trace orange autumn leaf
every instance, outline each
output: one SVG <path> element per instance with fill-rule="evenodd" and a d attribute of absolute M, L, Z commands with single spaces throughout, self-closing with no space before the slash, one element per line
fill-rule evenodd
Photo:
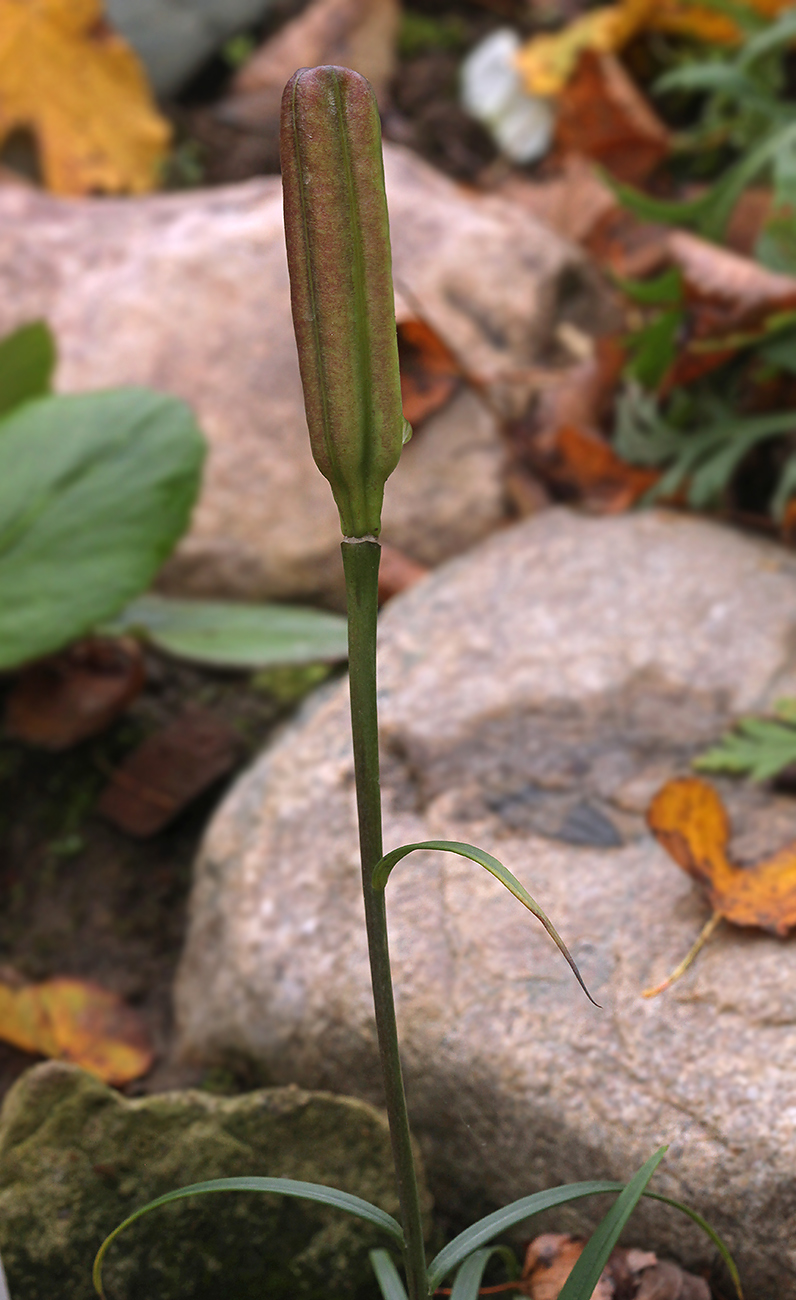
<path fill-rule="evenodd" d="M 141 1017 L 116 995 L 92 983 L 70 978 L 55 978 L 45 982 L 19 987 L 0 982 L 0 1038 L 22 1050 L 75 1064 L 109 1084 L 119 1085 L 140 1077 L 151 1067 L 154 1057 Z"/>
<path fill-rule="evenodd" d="M 14 130 L 29 131 L 37 142 L 45 185 L 56 194 L 79 195 L 98 191 L 139 193 L 154 189 L 170 136 L 170 127 L 156 109 L 141 66 L 125 42 L 104 24 L 101 0 L 0 0 L 0 146 Z"/>
<path fill-rule="evenodd" d="M 517 65 L 529 94 L 551 96 L 560 94 L 575 71 L 583 52 L 616 53 L 641 32 L 651 30 L 674 32 L 712 42 L 735 44 L 743 37 L 739 27 L 731 18 L 711 7 L 687 0 L 622 0 L 617 4 L 594 9 L 579 17 L 555 34 L 535 36 L 522 47 L 516 57 Z M 746 7 L 763 16 L 773 19 L 792 5 L 792 0 L 740 0 Z"/>
<path fill-rule="evenodd" d="M 696 778 L 683 778 L 669 781 L 652 800 L 646 819 L 657 840 L 679 866 L 702 887 L 713 910 L 735 925 L 757 927 L 783 936 L 796 925 L 796 842 L 791 843 L 768 859 L 749 867 L 740 867 L 731 861 L 727 852 L 730 839 L 730 823 L 721 799 L 712 786 Z"/>

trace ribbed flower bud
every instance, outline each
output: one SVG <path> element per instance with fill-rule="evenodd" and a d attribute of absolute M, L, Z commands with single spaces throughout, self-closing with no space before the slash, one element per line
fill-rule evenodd
<path fill-rule="evenodd" d="M 400 458 L 404 425 L 401 403 L 389 235 L 378 112 L 371 86 L 361 75 L 347 68 L 326 66 L 298 70 L 287 84 L 282 100 L 281 151 L 286 233 L 293 316 L 312 451 L 318 467 L 331 484 L 345 537 L 379 535 L 384 485 Z"/>

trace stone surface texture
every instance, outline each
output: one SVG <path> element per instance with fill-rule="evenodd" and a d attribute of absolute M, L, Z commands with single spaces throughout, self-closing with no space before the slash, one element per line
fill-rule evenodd
<path fill-rule="evenodd" d="M 75 1067 L 48 1062 L 27 1072 L 8 1095 L 0 1115 L 0 1248 L 13 1300 L 92 1300 L 92 1259 L 105 1236 L 130 1213 L 157 1196 L 193 1182 L 246 1175 L 280 1176 L 335 1185 L 397 1213 L 386 1119 L 360 1101 L 286 1088 L 268 1089 L 229 1099 L 194 1090 L 128 1100 Z M 298 1199 L 232 1192 L 194 1198 L 157 1210 L 123 1234 L 107 1255 L 107 1294 L 134 1300 L 218 1299 L 221 1294 L 260 1300 L 309 1300 L 373 1294 L 367 1250 L 385 1241 L 382 1234 L 348 1215 Z"/>
<path fill-rule="evenodd" d="M 495 854 L 523 881 L 568 942 L 601 1009 L 590 1006 L 550 941 L 496 881 L 470 862 L 442 854 L 416 854 L 395 869 L 386 894 L 412 1121 L 426 1156 L 432 1189 L 444 1205 L 472 1213 L 562 1181 L 629 1176 L 661 1143 L 671 1146 L 655 1185 L 704 1212 L 732 1244 L 754 1300 L 796 1298 L 796 954 L 792 941 L 722 927 L 682 982 L 652 1002 L 639 995 L 683 958 L 708 916 L 706 903 L 645 829 L 644 812 L 653 792 L 714 740 L 732 718 L 796 690 L 796 561 L 785 551 L 702 521 L 659 513 L 595 520 L 555 509 L 506 531 L 436 572 L 391 604 L 380 627 L 380 686 L 386 847 L 436 838 L 471 841 Z M 188 942 L 176 989 L 183 1052 L 208 1062 L 248 1056 L 273 1078 L 379 1097 L 359 883 L 346 683 L 319 696 L 240 781 L 212 823 L 196 872 Z M 726 781 L 736 857 L 746 862 L 796 836 L 795 801 Z M 649 1205 L 640 1212 L 631 1239 L 695 1267 L 711 1260 L 711 1247 L 684 1217 Z M 558 1225 L 588 1225 L 599 1211 L 584 1204 Z"/>
<path fill-rule="evenodd" d="M 193 405 L 210 444 L 204 489 L 192 529 L 164 576 L 169 589 L 196 594 L 264 598 L 314 598 L 340 604 L 342 588 L 338 519 L 328 486 L 311 461 L 291 322 L 279 179 L 266 178 L 223 189 L 126 201 L 60 201 L 17 188 L 0 191 L 0 334 L 34 318 L 46 317 L 57 335 L 60 357 L 56 383 L 63 392 L 142 383 L 181 396 Z M 549 343 L 563 312 L 595 298 L 578 253 L 519 211 L 498 200 L 471 198 L 409 153 L 393 146 L 385 152 L 400 314 L 419 313 L 438 332 L 500 410 L 519 410 L 527 400 L 533 363 Z M 383 539 L 421 562 L 434 565 L 484 537 L 504 519 L 503 473 L 505 454 L 495 414 L 468 388 L 417 431 L 389 485 Z"/>
<path fill-rule="evenodd" d="M 113 26 L 129 41 L 141 59 L 154 90 L 160 95 L 175 94 L 228 37 L 259 21 L 271 7 L 271 0 L 106 0 L 106 13 Z"/>

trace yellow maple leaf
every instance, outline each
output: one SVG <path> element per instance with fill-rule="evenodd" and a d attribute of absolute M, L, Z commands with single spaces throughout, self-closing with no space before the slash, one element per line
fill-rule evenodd
<path fill-rule="evenodd" d="M 44 181 L 51 191 L 67 196 L 95 192 L 145 192 L 154 188 L 170 137 L 170 128 L 156 108 L 140 63 L 124 41 L 104 24 L 102 0 L 0 0 L 0 146 L 14 130 L 30 131 L 37 142 Z"/>
<path fill-rule="evenodd" d="M 688 0 L 623 0 L 618 4 L 590 11 L 554 35 L 544 35 L 532 38 L 517 54 L 517 65 L 529 94 L 553 97 L 560 94 L 570 79 L 584 50 L 607 53 L 616 52 L 638 33 L 645 30 L 661 30 L 694 36 L 703 40 L 729 44 L 738 43 L 742 34 L 732 19 L 719 12 Z M 747 7 L 766 17 L 774 18 L 793 4 L 793 0 L 745 0 Z"/>

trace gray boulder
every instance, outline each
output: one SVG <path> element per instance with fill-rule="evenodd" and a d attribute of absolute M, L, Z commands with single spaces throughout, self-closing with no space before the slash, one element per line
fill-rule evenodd
<path fill-rule="evenodd" d="M 92 1259 L 105 1236 L 131 1212 L 157 1196 L 193 1182 L 244 1175 L 281 1176 L 338 1186 L 397 1214 L 387 1124 L 383 1116 L 362 1102 L 287 1088 L 269 1089 L 227 1099 L 200 1092 L 173 1092 L 129 1101 L 73 1066 L 47 1062 L 27 1072 L 8 1095 L 0 1115 L 0 1245 L 12 1300 L 92 1300 Z M 189 1199 L 154 1211 L 120 1237 L 107 1256 L 107 1294 L 133 1300 L 216 1300 L 225 1293 L 246 1300 L 326 1300 L 329 1295 L 356 1297 L 374 1292 L 367 1249 L 385 1244 L 382 1233 L 345 1214 L 301 1200 L 232 1191 Z"/>
<path fill-rule="evenodd" d="M 210 444 L 203 491 L 191 531 L 164 575 L 169 587 L 186 593 L 255 598 L 309 598 L 341 603 L 340 527 L 329 489 L 311 459 L 290 313 L 279 179 L 267 178 L 234 187 L 144 199 L 64 202 L 13 187 L 0 188 L 0 335 L 25 321 L 45 316 L 57 335 L 60 357 L 57 381 L 63 391 L 91 390 L 121 384 L 145 384 L 181 396 L 193 405 Z M 391 481 L 383 538 L 421 563 L 433 565 L 481 539 L 504 520 L 504 451 L 496 409 L 515 412 L 524 406 L 534 382 L 533 363 L 550 343 L 563 313 L 596 300 L 580 254 L 506 202 L 470 197 L 408 152 L 388 146 L 385 157 L 400 319 L 417 313 L 446 341 L 489 402 L 467 389 L 417 431 Z"/>
<path fill-rule="evenodd" d="M 141 59 L 154 90 L 161 95 L 175 94 L 228 37 L 261 19 L 271 6 L 271 0 L 106 0 L 106 13 L 113 26 L 129 41 Z"/>
<path fill-rule="evenodd" d="M 670 1146 L 655 1185 L 706 1214 L 736 1250 L 749 1294 L 761 1300 L 796 1296 L 796 1071 L 796 952 L 791 941 L 723 926 L 683 981 L 653 1002 L 639 996 L 683 957 L 710 913 L 698 891 L 648 834 L 643 815 L 651 795 L 738 715 L 795 690 L 796 562 L 786 551 L 693 518 L 658 513 L 597 520 L 553 510 L 502 533 L 392 602 L 381 624 L 380 683 L 386 846 L 437 838 L 471 841 L 497 854 L 529 888 L 568 942 L 602 1011 L 587 1003 L 555 948 L 522 908 L 479 867 L 448 855 L 417 855 L 397 867 L 387 893 L 399 1018 L 413 1121 L 439 1201 L 458 1212 L 474 1213 L 555 1183 L 597 1177 L 626 1178 L 663 1142 Z M 277 1078 L 379 1098 L 359 884 L 347 694 L 344 683 L 316 700 L 239 782 L 212 823 L 196 871 L 188 941 L 176 988 L 182 1052 L 208 1063 L 246 1056 Z M 735 832 L 733 852 L 746 862 L 796 836 L 796 802 L 724 781 Z M 642 1209 L 629 1239 L 700 1268 L 713 1254 L 705 1238 L 673 1211 Z M 584 1203 L 557 1225 L 588 1227 L 598 1210 Z"/>

